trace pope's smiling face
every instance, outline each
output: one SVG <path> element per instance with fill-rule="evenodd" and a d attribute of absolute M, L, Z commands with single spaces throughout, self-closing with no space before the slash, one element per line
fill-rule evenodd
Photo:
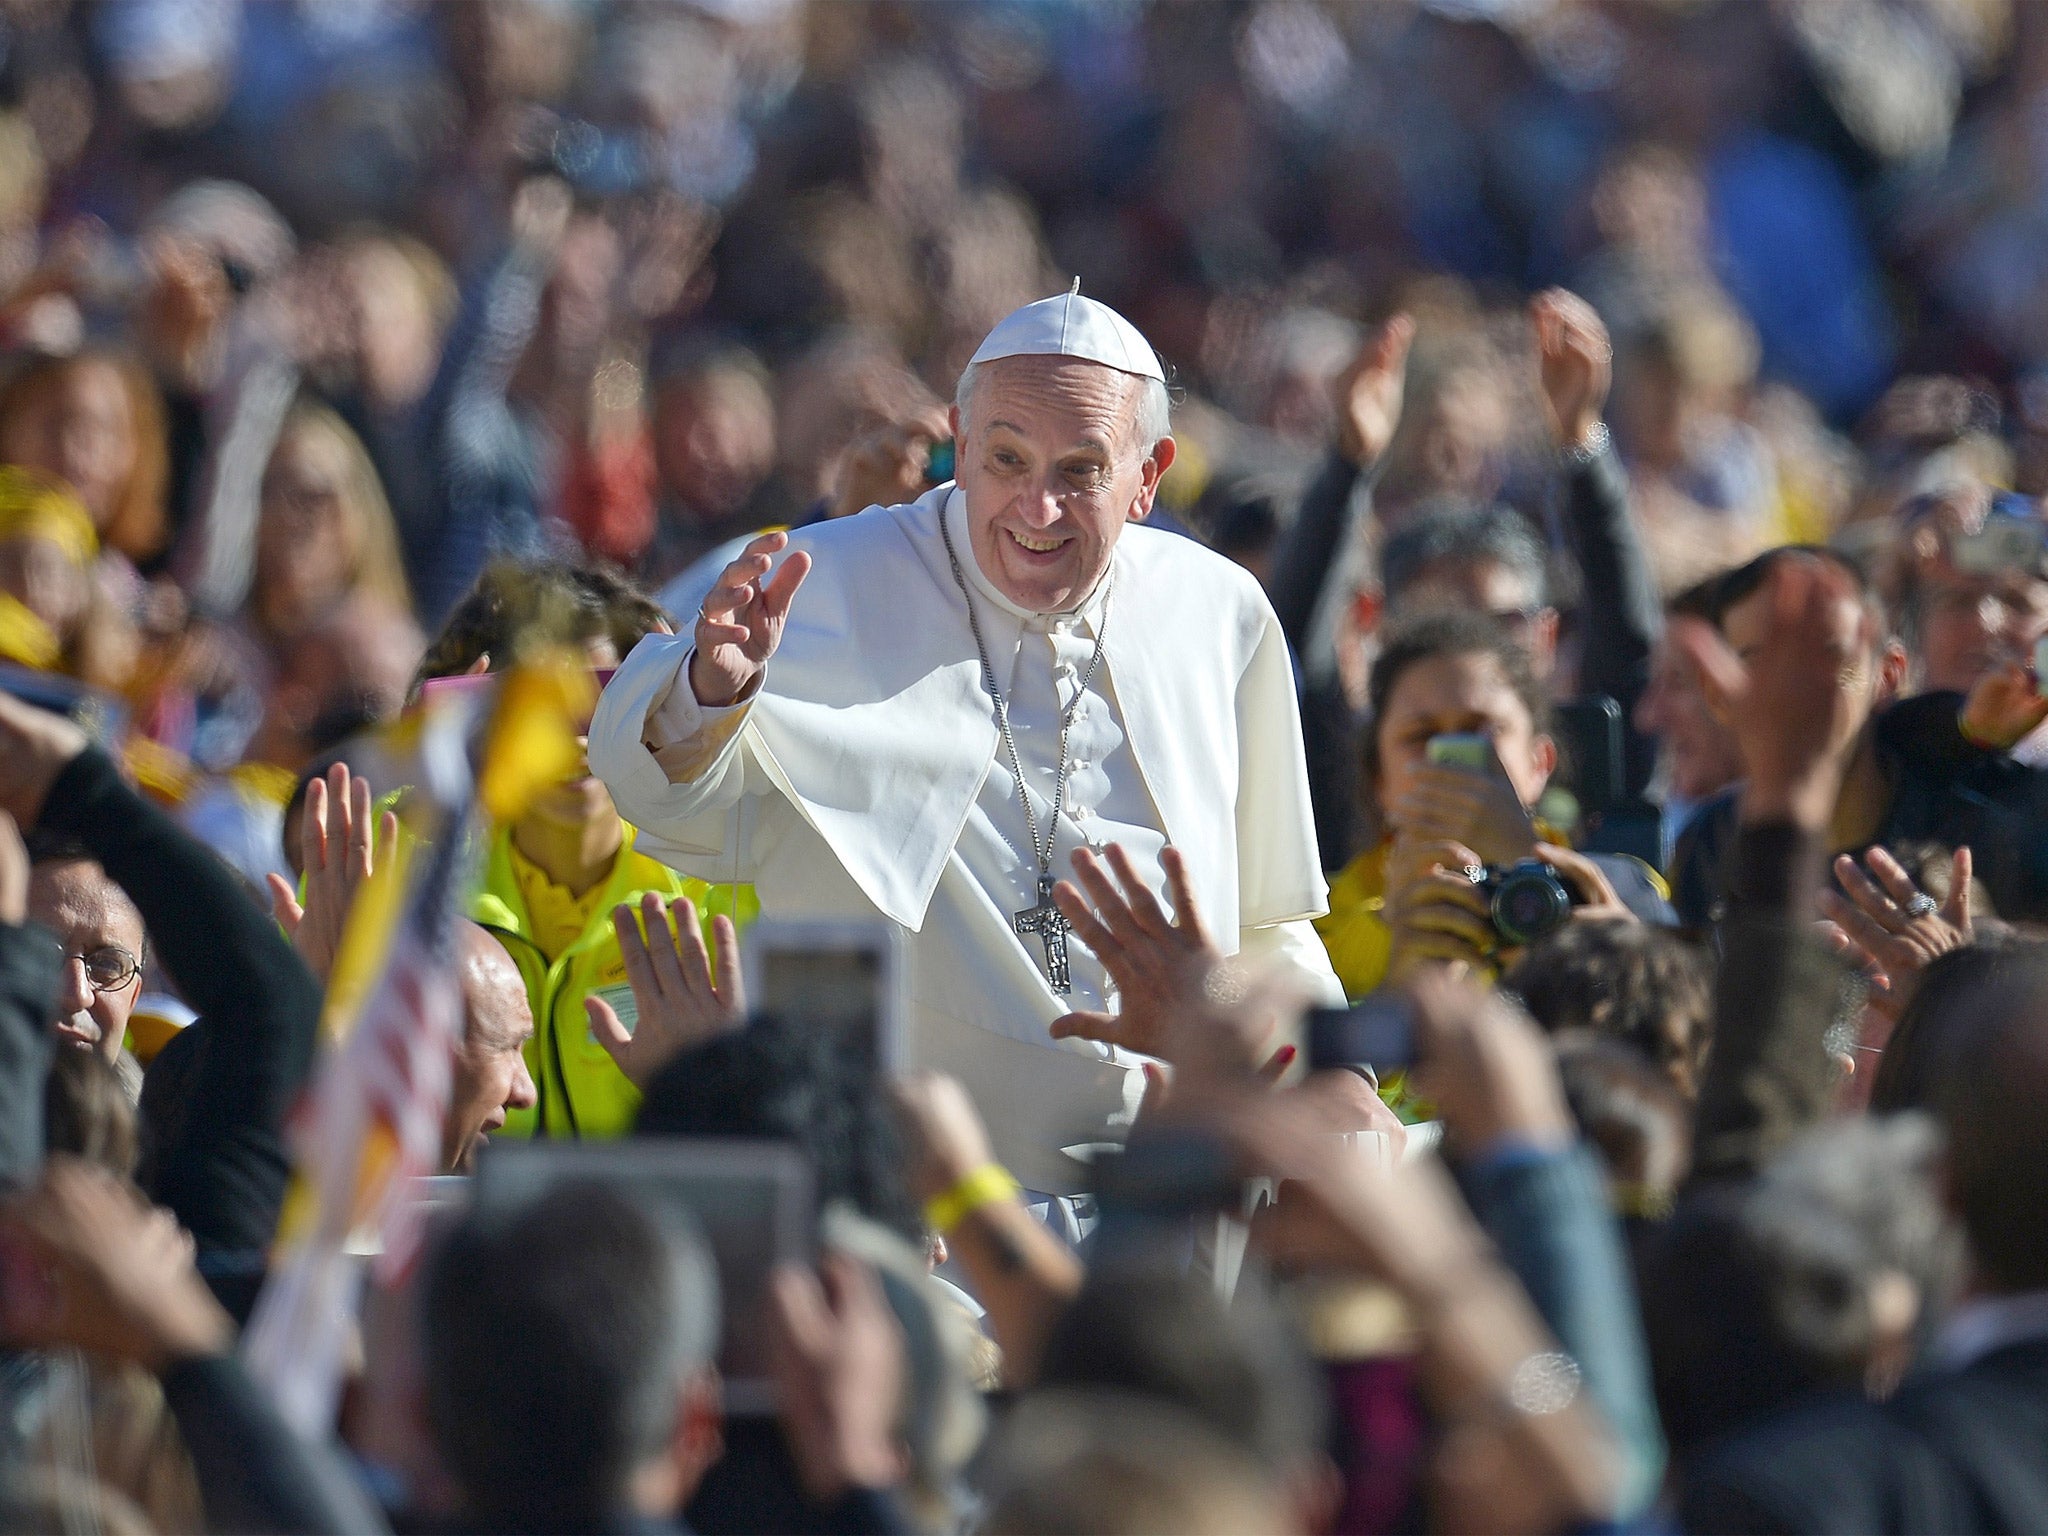
<path fill-rule="evenodd" d="M 1105 572 L 1123 526 L 1150 514 L 1160 477 L 1175 456 L 1171 437 L 1146 442 L 1138 420 L 1146 380 L 1084 359 L 1017 355 L 980 364 L 963 412 L 957 405 L 951 418 L 957 447 L 957 481 L 966 495 L 973 552 L 983 573 L 1010 600 L 1034 612 L 1063 612 L 1083 601 Z"/>

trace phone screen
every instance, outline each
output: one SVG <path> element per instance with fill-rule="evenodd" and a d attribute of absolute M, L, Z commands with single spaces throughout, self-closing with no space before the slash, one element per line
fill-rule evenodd
<path fill-rule="evenodd" d="M 851 944 L 839 947 L 765 949 L 759 959 L 760 989 L 754 1005 L 759 1011 L 830 1030 L 844 1041 L 867 1067 L 878 1070 L 885 1066 L 882 1040 L 884 972 L 883 955 L 874 948 Z"/>
<path fill-rule="evenodd" d="M 1493 755 L 1492 743 L 1488 737 L 1474 733 L 1447 733 L 1431 737 L 1426 745 L 1426 759 L 1433 764 L 1484 773 L 1489 769 Z"/>
<path fill-rule="evenodd" d="M 1347 1009 L 1325 1008 L 1310 1011 L 1306 1019 L 1307 1064 L 1311 1071 L 1364 1065 L 1383 1075 L 1413 1066 L 1416 1054 L 1413 1012 L 1405 997 L 1375 995 Z"/>

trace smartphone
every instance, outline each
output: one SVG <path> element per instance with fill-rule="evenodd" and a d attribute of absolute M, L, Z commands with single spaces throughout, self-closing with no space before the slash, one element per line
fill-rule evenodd
<path fill-rule="evenodd" d="M 2015 570 L 2032 571 L 2040 566 L 2043 551 L 2045 526 L 2034 515 L 2007 514 L 1988 517 L 1980 530 L 1961 535 L 1954 543 L 1952 557 L 1956 569 L 1964 574 L 1989 575 Z"/>
<path fill-rule="evenodd" d="M 956 447 L 952 438 L 933 441 L 929 451 L 925 473 L 927 486 L 936 486 L 954 479 L 956 470 Z"/>
<path fill-rule="evenodd" d="M 751 1012 L 799 1020 L 834 1033 L 853 1058 L 878 1073 L 895 1074 L 907 1068 L 906 1011 L 903 1001 L 904 967 L 900 934 L 894 925 L 883 921 L 793 921 L 761 919 L 742 935 L 742 970 Z"/>
<path fill-rule="evenodd" d="M 1405 997 L 1381 991 L 1348 1008 L 1320 1008 L 1309 1011 L 1305 1020 L 1307 1067 L 1311 1071 L 1364 1066 L 1382 1077 L 1414 1066 L 1416 1053 L 1413 1007 Z"/>
<path fill-rule="evenodd" d="M 488 1148 L 480 1162 L 473 1198 L 480 1209 L 537 1198 L 549 1188 L 572 1179 L 621 1184 L 651 1209 L 666 1211 L 696 1229 L 708 1247 L 718 1277 L 721 1327 L 718 1364 L 727 1412 L 738 1414 L 770 1413 L 776 1406 L 765 1306 L 769 1276 L 778 1263 L 809 1264 L 816 1248 L 817 1215 L 813 1176 L 806 1160 L 793 1145 L 767 1140 L 711 1138 L 650 1138 L 611 1142 L 500 1141 Z"/>
<path fill-rule="evenodd" d="M 32 706 L 67 718 L 82 728 L 96 745 L 111 749 L 125 733 L 128 717 L 127 707 L 120 699 L 65 677 L 0 662 L 0 690 Z"/>
<path fill-rule="evenodd" d="M 1193 1131 L 1171 1130 L 1139 1135 L 1120 1151 L 1101 1155 L 1092 1164 L 1092 1189 L 1105 1222 L 1120 1217 L 1173 1220 L 1239 1209 L 1246 1184 L 1227 1147 L 1209 1135 Z"/>
<path fill-rule="evenodd" d="M 1431 737 L 1426 745 L 1426 759 L 1432 764 L 1481 773 L 1489 772 L 1495 759 L 1490 737 L 1476 733 L 1447 733 Z"/>
<path fill-rule="evenodd" d="M 1622 802 L 1625 783 L 1622 717 L 1617 702 L 1604 694 L 1561 703 L 1553 711 L 1554 729 L 1562 747 L 1566 776 L 1583 812 L 1600 812 Z"/>

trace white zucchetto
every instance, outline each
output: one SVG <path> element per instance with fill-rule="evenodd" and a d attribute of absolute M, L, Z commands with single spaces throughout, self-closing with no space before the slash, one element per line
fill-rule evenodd
<path fill-rule="evenodd" d="M 1108 306 L 1080 294 L 1078 278 L 1068 292 L 1024 305 L 996 324 L 969 361 L 971 365 L 1019 355 L 1056 355 L 1088 360 L 1134 375 L 1164 381 L 1164 372 L 1153 349 L 1133 324 Z"/>

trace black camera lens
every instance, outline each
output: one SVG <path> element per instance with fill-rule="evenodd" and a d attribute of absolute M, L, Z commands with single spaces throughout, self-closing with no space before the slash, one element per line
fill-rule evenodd
<path fill-rule="evenodd" d="M 1523 864 L 1505 871 L 1496 878 L 1491 908 L 1494 925 L 1504 941 L 1515 946 L 1529 946 L 1554 932 L 1570 919 L 1571 895 L 1546 864 Z"/>

